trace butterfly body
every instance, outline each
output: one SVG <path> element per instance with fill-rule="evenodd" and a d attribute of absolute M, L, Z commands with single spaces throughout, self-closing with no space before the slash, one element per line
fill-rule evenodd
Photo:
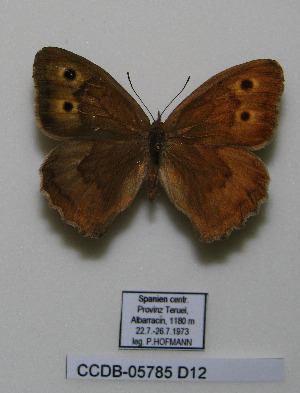
<path fill-rule="evenodd" d="M 142 183 L 146 182 L 149 199 L 154 200 L 160 182 L 176 207 L 190 218 L 199 240 L 210 241 L 225 238 L 235 228 L 241 228 L 249 216 L 257 213 L 260 205 L 267 198 L 268 172 L 261 161 L 251 151 L 263 147 L 271 141 L 277 117 L 279 100 L 283 90 L 283 72 L 277 61 L 265 59 L 252 61 L 229 69 L 213 77 L 197 89 L 179 105 L 163 123 L 159 113 L 157 120 L 152 123 L 138 104 L 106 71 L 80 56 L 62 49 L 48 47 L 37 53 L 34 64 L 34 78 L 36 90 L 36 112 L 38 123 L 46 135 L 63 142 L 49 154 L 41 168 L 41 189 L 47 196 L 52 207 L 58 209 L 65 221 L 78 227 L 85 236 L 102 237 L 116 216 L 131 204 Z"/>
<path fill-rule="evenodd" d="M 146 180 L 149 200 L 153 201 L 154 200 L 157 190 L 159 170 L 161 159 L 162 152 L 164 148 L 165 138 L 165 133 L 163 128 L 163 124 L 161 121 L 161 117 L 159 113 L 157 120 L 152 123 L 150 129 L 148 140 L 148 155 L 149 157 L 146 174 Z"/>

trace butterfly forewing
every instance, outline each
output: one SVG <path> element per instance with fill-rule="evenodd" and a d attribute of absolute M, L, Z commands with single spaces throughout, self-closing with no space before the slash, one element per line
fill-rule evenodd
<path fill-rule="evenodd" d="M 134 99 L 104 70 L 86 59 L 71 52 L 58 48 L 47 47 L 37 53 L 34 64 L 34 77 L 36 89 L 36 113 L 41 127 L 49 136 L 59 139 L 77 136 L 83 137 L 88 136 L 102 137 L 100 136 L 126 137 L 130 134 L 146 136 L 151 122 Z"/>
<path fill-rule="evenodd" d="M 188 97 L 174 110 L 164 124 L 167 137 L 183 137 L 179 142 L 184 141 L 212 146 L 217 145 L 238 146 L 250 149 L 257 149 L 270 142 L 277 117 L 279 100 L 283 90 L 283 72 L 279 64 L 273 60 L 264 59 L 249 62 L 226 70 L 211 78 Z"/>

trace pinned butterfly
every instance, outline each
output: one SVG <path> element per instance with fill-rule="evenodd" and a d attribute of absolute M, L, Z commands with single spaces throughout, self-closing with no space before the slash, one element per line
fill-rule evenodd
<path fill-rule="evenodd" d="M 63 49 L 48 47 L 38 52 L 35 58 L 33 75 L 36 89 L 35 107 L 38 125 L 50 137 L 63 142 L 49 153 L 41 168 L 41 191 L 49 197 L 50 206 L 57 209 L 65 221 L 79 228 L 83 235 L 99 238 L 103 236 L 116 216 L 130 205 L 144 180 L 147 186 L 149 200 L 154 201 L 159 181 L 171 200 L 178 209 L 190 218 L 199 240 L 207 242 L 227 237 L 234 228 L 241 228 L 248 217 L 257 213 L 260 205 L 267 197 L 269 175 L 263 163 L 252 151 L 263 147 L 271 141 L 277 117 L 279 100 L 283 90 L 283 70 L 276 61 L 265 59 L 251 61 L 228 69 L 211 78 L 198 88 L 179 105 L 163 123 L 159 117 L 152 124 L 137 102 L 106 71 L 82 57 Z"/>

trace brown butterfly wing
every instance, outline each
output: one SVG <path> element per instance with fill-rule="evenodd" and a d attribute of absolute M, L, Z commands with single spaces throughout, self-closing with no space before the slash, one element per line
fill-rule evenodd
<path fill-rule="evenodd" d="M 257 213 L 261 202 L 266 199 L 269 176 L 262 162 L 248 150 L 261 148 L 271 140 L 278 112 L 278 104 L 283 88 L 283 73 L 281 67 L 274 60 L 256 60 L 227 70 L 213 77 L 195 91 L 175 109 L 165 123 L 166 135 L 166 145 L 162 158 L 160 170 L 160 180 L 176 207 L 188 216 L 192 222 L 200 240 L 211 241 L 228 236 L 232 229 L 242 227 L 248 216 Z"/>
<path fill-rule="evenodd" d="M 204 145 L 213 146 L 217 145 L 242 146 L 248 149 L 257 149 L 267 144 L 271 139 L 276 122 L 278 110 L 278 103 L 283 90 L 283 70 L 275 60 L 262 59 L 253 61 L 233 67 L 218 74 L 210 79 L 196 90 L 188 97 L 173 111 L 164 124 L 167 137 L 182 137 L 181 141 L 188 140 L 198 142 Z"/>
<path fill-rule="evenodd" d="M 241 227 L 248 216 L 256 213 L 260 204 L 267 196 L 268 174 L 260 160 L 250 152 L 243 149 L 228 147 L 215 147 L 195 145 L 188 146 L 184 145 L 176 145 L 166 153 L 160 171 L 160 179 L 170 198 L 178 209 L 189 216 L 200 240 L 211 241 L 225 237 L 232 229 Z"/>
<path fill-rule="evenodd" d="M 143 130 L 150 126 L 149 120 L 141 108 L 119 83 L 114 80 L 106 71 L 84 58 L 66 50 L 47 46 L 36 54 L 33 69 L 33 74 L 36 90 L 36 114 L 40 127 L 51 137 L 57 139 L 88 135 L 97 137 L 109 134 L 117 135 L 143 134 Z"/>
<path fill-rule="evenodd" d="M 41 190 L 49 197 L 51 207 L 57 208 L 66 221 L 78 227 L 85 236 L 100 237 L 105 233 L 116 215 L 129 206 L 136 194 L 144 177 L 145 165 L 144 158 L 145 154 L 143 145 L 138 146 L 131 140 L 118 141 L 107 138 L 108 139 L 75 139 L 65 142 L 51 152 L 41 168 L 42 178 Z"/>
<path fill-rule="evenodd" d="M 54 149 L 48 156 L 41 168 L 41 190 L 48 196 L 51 207 L 57 208 L 66 221 L 78 227 L 85 236 L 100 237 L 105 233 L 115 216 L 129 205 L 135 196 L 144 178 L 148 132 L 150 128 L 149 120 L 135 100 L 107 73 L 99 67 L 80 56 L 59 48 L 45 48 L 36 54 L 34 65 L 34 78 L 36 90 L 36 113 L 40 127 L 52 138 L 66 140 L 63 144 Z"/>

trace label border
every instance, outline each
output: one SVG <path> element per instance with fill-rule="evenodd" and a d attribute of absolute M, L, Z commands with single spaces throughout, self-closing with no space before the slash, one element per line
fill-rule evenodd
<path fill-rule="evenodd" d="M 205 351 L 206 318 L 208 292 L 177 292 L 167 291 L 169 292 L 164 291 L 160 292 L 161 291 L 136 291 L 122 290 L 121 314 L 120 322 L 119 337 L 119 349 L 128 350 L 166 350 L 189 351 Z M 192 348 L 188 347 L 170 347 L 150 346 L 146 347 L 130 346 L 121 346 L 121 339 L 123 311 L 123 301 L 124 293 L 133 293 L 162 294 L 188 295 L 199 295 L 204 296 L 204 303 L 203 324 L 204 328 L 203 329 L 203 347 L 196 347 Z"/>

